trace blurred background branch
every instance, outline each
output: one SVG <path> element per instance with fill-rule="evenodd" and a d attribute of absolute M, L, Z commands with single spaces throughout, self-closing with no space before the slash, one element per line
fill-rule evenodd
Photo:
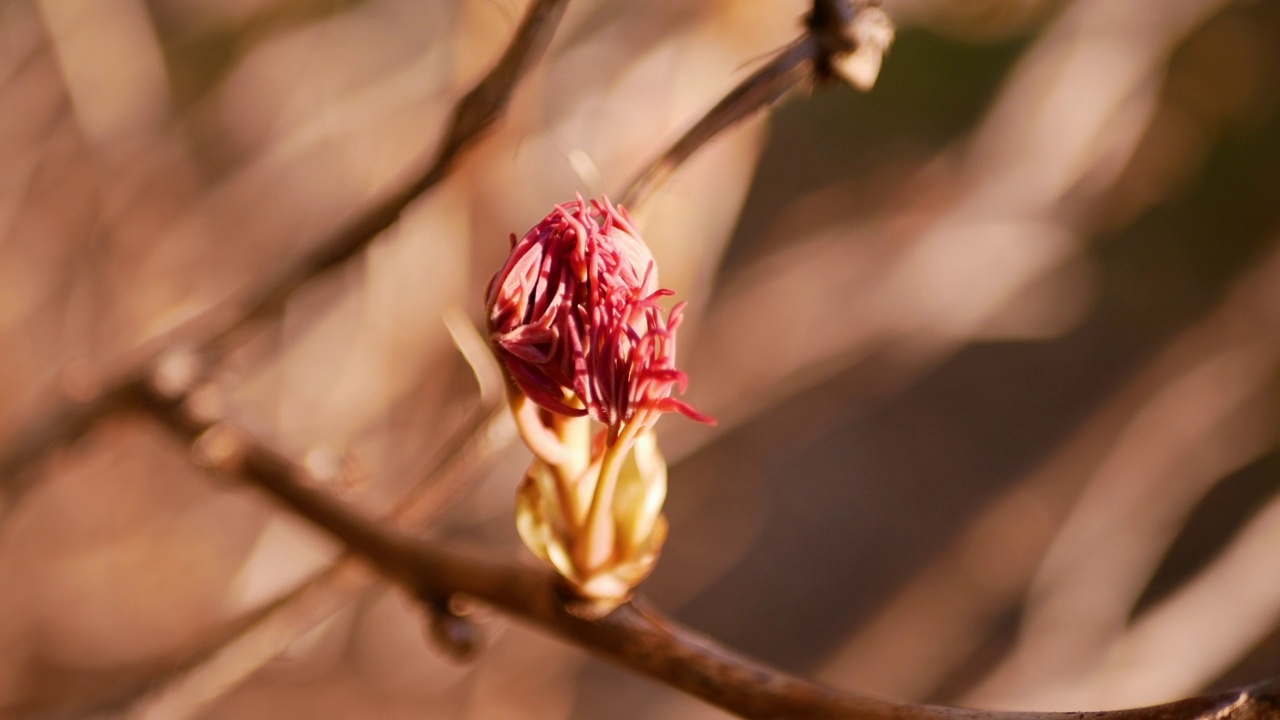
<path fill-rule="evenodd" d="M 284 302 L 303 285 L 352 258 L 397 221 L 408 206 L 444 178 L 456 160 L 504 111 L 519 80 L 544 51 L 564 10 L 567 0 L 536 0 L 532 2 L 512 40 L 491 70 L 457 103 L 434 153 L 403 187 L 340 226 L 257 285 L 207 309 L 145 343 L 120 362 L 121 369 L 80 368 L 80 372 L 97 376 L 77 381 L 88 389 L 80 395 L 73 394 L 24 424 L 24 430 L 0 452 L 0 480 L 4 481 L 5 498 L 0 499 L 0 523 L 30 485 L 21 479 L 30 464 L 57 445 L 80 437 L 105 416 L 118 409 L 120 397 L 138 388 L 163 352 L 191 346 L 196 362 L 212 366 L 228 351 L 226 340 L 255 323 L 281 311 Z"/>

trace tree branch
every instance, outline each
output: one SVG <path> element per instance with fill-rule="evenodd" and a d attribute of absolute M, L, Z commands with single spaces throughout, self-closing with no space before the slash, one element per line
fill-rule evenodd
<path fill-rule="evenodd" d="M 209 344 L 220 343 L 241 329 L 276 312 L 292 292 L 305 283 L 358 254 L 377 236 L 395 223 L 410 204 L 445 178 L 460 154 L 469 148 L 505 111 L 518 82 L 542 55 L 567 5 L 567 0 L 533 0 L 511 42 L 495 66 L 455 105 L 448 127 L 433 157 L 408 185 L 333 232 L 311 251 L 236 303 L 229 314 L 232 319 L 213 328 Z"/>
<path fill-rule="evenodd" d="M 815 0 L 811 11 L 804 19 L 804 33 L 769 62 L 734 88 L 635 178 L 622 193 L 619 203 L 633 208 L 639 205 L 686 160 L 721 132 L 777 102 L 790 91 L 809 87 L 814 83 L 830 81 L 836 75 L 838 60 L 857 50 L 858 24 L 864 12 L 879 5 L 877 0 Z"/>
<path fill-rule="evenodd" d="M 1182 720 L 1247 720 L 1276 717 L 1280 710 L 1280 679 L 1236 691 L 1198 697 L 1149 708 L 1081 713 L 1004 712 L 903 704 L 844 693 L 772 669 L 724 648 L 638 602 L 629 603 L 601 620 L 589 621 L 567 611 L 556 576 L 544 570 L 495 564 L 427 543 L 362 514 L 317 488 L 307 470 L 231 425 L 200 418 L 182 402 L 146 383 L 138 385 L 131 401 L 185 441 L 193 443 L 198 456 L 212 468 L 242 478 L 334 536 L 381 574 L 414 595 L 429 611 L 443 599 L 459 594 L 473 597 L 565 639 L 589 651 L 738 714 L 755 718 L 859 718 L 865 720 Z"/>
<path fill-rule="evenodd" d="M 143 343 L 113 369 L 105 370 L 95 392 L 79 399 L 64 398 L 34 420 L 25 423 L 0 454 L 0 523 L 36 481 L 25 472 L 51 448 L 76 440 L 101 419 L 121 409 L 121 399 L 133 395 L 147 379 L 163 354 L 178 347 L 193 348 L 206 368 L 225 353 L 233 337 L 243 329 L 275 313 L 295 290 L 314 278 L 356 256 L 382 232 L 394 224 L 411 203 L 446 177 L 461 153 L 470 148 L 503 113 L 519 81 L 544 52 L 569 0 L 533 0 L 507 49 L 492 69 L 455 105 L 448 128 L 433 155 L 402 188 L 318 241 L 314 247 L 247 292 L 233 296 L 174 328 Z"/>

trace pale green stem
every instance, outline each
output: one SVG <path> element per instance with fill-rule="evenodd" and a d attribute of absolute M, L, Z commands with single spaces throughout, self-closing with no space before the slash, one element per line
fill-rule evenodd
<path fill-rule="evenodd" d="M 590 572 L 606 563 L 614 553 L 615 536 L 614 519 L 611 512 L 621 465 L 636 437 L 639 424 L 626 424 L 618 435 L 610 438 L 603 456 L 598 479 L 587 515 L 583 537 L 586 543 L 579 543 L 576 547 L 577 560 L 583 571 Z"/>
<path fill-rule="evenodd" d="M 583 524 L 586 512 L 585 503 L 580 485 L 593 475 L 591 454 L 592 442 L 591 422 L 586 417 L 572 417 L 553 414 L 551 418 L 552 429 L 564 448 L 569 451 L 563 461 L 551 467 L 556 481 L 558 497 L 571 531 L 575 531 Z"/>

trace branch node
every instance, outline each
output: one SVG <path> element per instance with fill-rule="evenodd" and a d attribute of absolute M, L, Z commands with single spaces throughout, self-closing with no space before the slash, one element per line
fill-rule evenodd
<path fill-rule="evenodd" d="M 426 611 L 426 629 L 428 642 L 451 660 L 462 664 L 473 660 L 481 648 L 482 642 L 481 634 L 477 626 L 471 621 L 466 603 L 459 603 L 457 596 L 445 596 L 424 594 L 421 598 Z"/>
<path fill-rule="evenodd" d="M 219 423 L 210 427 L 198 436 L 192 445 L 193 461 L 202 467 L 223 472 L 233 471 L 239 466 L 247 451 L 247 440 L 240 431 L 225 423 Z"/>
<path fill-rule="evenodd" d="M 878 0 L 815 0 L 811 12 L 805 16 L 805 28 L 817 43 L 814 72 L 818 80 L 826 82 L 839 77 L 859 90 L 868 91 L 873 87 L 880 70 L 883 59 L 894 39 L 894 25 L 888 14 L 880 8 Z"/>
<path fill-rule="evenodd" d="M 196 387 L 187 394 L 185 406 L 186 413 L 193 419 L 204 424 L 214 424 L 225 419 L 227 412 L 227 403 L 224 391 L 218 384 L 210 382 Z"/>
<path fill-rule="evenodd" d="M 868 91 L 873 87 L 877 79 L 885 56 L 892 44 L 895 32 L 894 25 L 887 13 L 877 7 L 869 7 L 858 13 L 849 30 L 854 46 L 852 52 L 836 56 L 833 69 L 843 79 L 859 90 Z"/>
<path fill-rule="evenodd" d="M 165 351 L 157 360 L 149 378 L 149 383 L 157 393 L 169 400 L 177 400 L 188 394 L 204 372 L 204 363 L 195 349 L 188 346 L 179 346 Z"/>
<path fill-rule="evenodd" d="M 360 469 L 360 465 L 352 455 L 326 444 L 318 444 L 308 449 L 302 461 L 303 466 L 314 483 L 332 489 L 336 489 L 342 492 L 349 492 L 367 486 L 368 482 L 367 474 Z"/>

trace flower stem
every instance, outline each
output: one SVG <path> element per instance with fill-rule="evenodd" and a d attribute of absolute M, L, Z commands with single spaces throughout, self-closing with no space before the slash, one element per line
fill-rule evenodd
<path fill-rule="evenodd" d="M 635 440 L 639 426 L 635 424 L 626 424 L 620 432 L 610 427 L 606 450 L 603 455 L 598 478 L 587 515 L 583 536 L 584 541 L 577 546 L 578 561 L 584 571 L 591 571 L 605 564 L 614 553 L 615 535 L 614 519 L 611 512 L 621 466 Z"/>

